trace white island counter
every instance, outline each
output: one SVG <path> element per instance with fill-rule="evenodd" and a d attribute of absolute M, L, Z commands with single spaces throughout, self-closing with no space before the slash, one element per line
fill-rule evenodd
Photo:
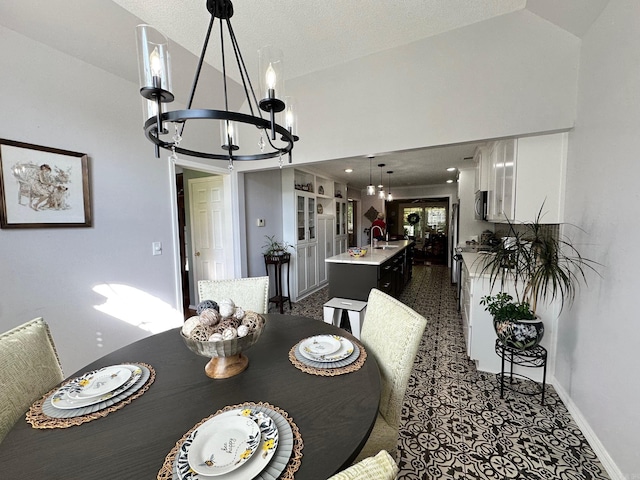
<path fill-rule="evenodd" d="M 353 257 L 347 252 L 327 258 L 324 262 L 331 263 L 342 263 L 368 265 L 381 265 L 414 243 L 413 241 L 401 240 L 402 241 L 378 242 L 378 248 L 371 249 L 370 245 L 366 246 L 368 252 L 362 257 Z"/>

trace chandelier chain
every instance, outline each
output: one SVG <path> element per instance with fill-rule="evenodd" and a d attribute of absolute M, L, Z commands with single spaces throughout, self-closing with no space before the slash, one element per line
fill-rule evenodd
<path fill-rule="evenodd" d="M 251 115 L 255 115 L 253 105 L 250 98 L 249 92 L 251 92 L 256 106 L 258 105 L 258 101 L 245 65 L 244 59 L 242 55 L 234 32 L 229 19 L 227 17 L 226 21 L 234 52 L 239 69 L 238 69 L 241 76 L 242 82 L 247 100 L 247 102 Z M 258 107 L 258 116 L 263 119 L 262 112 Z"/>

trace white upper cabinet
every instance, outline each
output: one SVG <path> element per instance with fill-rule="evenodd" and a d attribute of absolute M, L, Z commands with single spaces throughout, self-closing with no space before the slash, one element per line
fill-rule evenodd
<path fill-rule="evenodd" d="M 490 157 L 490 147 L 485 145 L 477 147 L 474 153 L 474 161 L 476 165 L 475 176 L 475 191 L 485 191 L 489 190 Z"/>
<path fill-rule="evenodd" d="M 567 133 L 554 134 L 495 141 L 491 147 L 489 156 L 488 201 L 488 211 L 487 220 L 495 222 L 524 222 L 534 220 L 542 208 L 541 223 L 562 223 L 564 219 L 564 195 L 567 151 Z"/>

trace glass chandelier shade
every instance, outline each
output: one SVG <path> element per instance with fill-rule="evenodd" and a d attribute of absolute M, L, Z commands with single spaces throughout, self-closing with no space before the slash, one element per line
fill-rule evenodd
<path fill-rule="evenodd" d="M 387 171 L 387 172 L 389 176 L 389 190 L 387 198 L 387 201 L 392 201 L 393 199 L 391 191 L 391 180 L 390 180 L 392 172 L 394 171 Z"/>
<path fill-rule="evenodd" d="M 377 164 L 380 169 L 380 183 L 378 186 L 379 189 L 378 194 L 378 198 L 381 199 L 385 199 L 386 194 L 385 196 L 384 187 L 382 181 L 382 172 L 383 174 L 382 168 L 386 165 L 384 164 Z"/>
<path fill-rule="evenodd" d="M 170 57 L 167 38 L 149 25 L 140 25 L 136 28 L 140 89 L 143 98 L 144 128 L 145 135 L 155 146 L 157 158 L 160 148 L 172 151 L 172 158 L 178 153 L 203 158 L 229 161 L 231 167 L 233 160 L 263 160 L 288 154 L 291 164 L 291 152 L 297 138 L 295 120 L 295 106 L 279 99 L 284 97 L 284 65 L 282 51 L 270 46 L 259 49 L 260 87 L 260 101 L 256 95 L 231 24 L 231 18 L 234 14 L 232 0 L 205 0 L 210 19 L 185 110 L 167 110 L 167 104 L 173 101 Z M 211 39 L 218 37 L 222 69 L 223 105 L 217 109 L 192 108 L 207 49 Z M 230 111 L 227 83 L 232 82 L 227 75 L 227 68 L 235 63 L 245 99 L 234 103 L 246 105 L 248 113 Z M 220 133 L 220 150 L 201 146 L 206 142 L 193 137 L 203 128 L 190 129 L 188 125 L 197 121 L 219 122 L 219 129 L 212 130 Z M 256 141 L 248 140 L 244 145 L 239 142 L 239 132 L 244 127 L 245 133 L 253 131 L 246 126 L 256 127 L 258 131 Z M 169 133 L 169 129 L 165 128 L 166 123 L 173 123 L 176 131 L 170 139 L 162 136 Z M 276 122 L 276 114 L 283 112 L 284 126 Z M 211 35 L 216 23 L 219 24 L 219 37 Z M 262 112 L 266 112 L 269 118 L 263 118 Z M 197 147 L 185 147 L 186 142 Z M 231 52 L 226 54 L 225 46 Z"/>
<path fill-rule="evenodd" d="M 375 195 L 376 191 L 376 190 L 372 182 L 372 162 L 373 156 L 369 156 L 370 164 L 370 179 L 369 184 L 367 187 L 367 196 L 371 196 Z"/>

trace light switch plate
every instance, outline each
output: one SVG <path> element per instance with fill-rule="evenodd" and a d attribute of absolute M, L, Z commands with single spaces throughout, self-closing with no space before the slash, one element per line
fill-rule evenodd
<path fill-rule="evenodd" d="M 163 254 L 162 253 L 162 246 L 161 242 L 153 242 L 152 245 L 152 253 L 154 256 Z"/>
<path fill-rule="evenodd" d="M 261 218 L 257 219 L 256 224 L 259 227 L 264 227 L 265 225 L 265 219 L 259 219 Z"/>

